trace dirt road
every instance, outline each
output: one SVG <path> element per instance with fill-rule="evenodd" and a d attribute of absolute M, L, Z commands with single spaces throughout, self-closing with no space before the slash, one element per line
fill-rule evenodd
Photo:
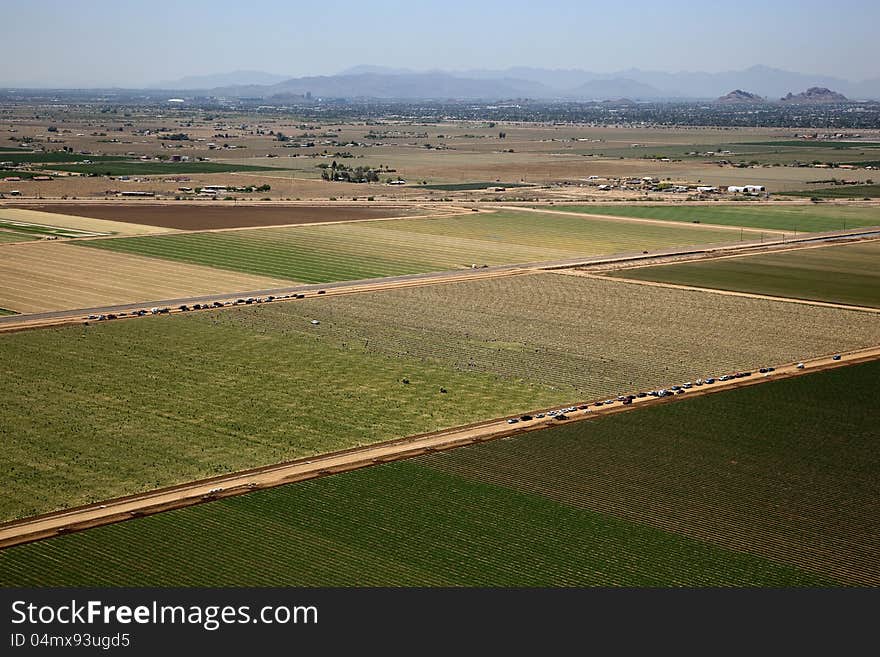
<path fill-rule="evenodd" d="M 373 465 L 422 455 L 428 453 L 589 419 L 712 393 L 880 358 L 880 346 L 843 353 L 838 361 L 830 355 L 803 361 L 803 369 L 792 363 L 778 366 L 773 373 L 761 375 L 756 372 L 749 377 L 716 382 L 687 390 L 682 394 L 660 398 L 651 397 L 635 398 L 629 405 L 618 401 L 597 407 L 594 400 L 571 403 L 567 406 L 591 405 L 586 410 L 580 409 L 567 414 L 564 420 L 534 417 L 551 409 L 527 411 L 534 419 L 509 423 L 506 417 L 426 434 L 419 435 L 215 477 L 136 495 L 11 522 L 0 525 L 0 549 L 76 531 L 257 490 L 357 469 Z"/>
<path fill-rule="evenodd" d="M 552 206 L 541 206 L 540 208 L 519 206 L 501 206 L 500 209 L 518 211 L 535 212 L 602 220 L 607 221 L 619 221 L 629 223 L 658 224 L 666 226 L 685 226 L 689 228 L 700 228 L 731 231 L 735 232 L 762 233 L 772 236 L 782 236 L 785 232 L 772 229 L 759 229 L 737 226 L 706 223 L 680 222 L 646 218 L 631 217 L 616 215 L 595 214 L 591 213 L 559 210 L 554 210 Z"/>
<path fill-rule="evenodd" d="M 647 252 L 633 252 L 575 258 L 553 261 L 500 265 L 477 269 L 466 269 L 320 284 L 298 285 L 282 288 L 242 291 L 194 297 L 155 300 L 101 307 L 84 308 L 0 317 L 0 333 L 80 323 L 88 319 L 88 315 L 114 314 L 152 307 L 168 307 L 173 309 L 181 305 L 224 303 L 240 298 L 275 296 L 294 294 L 317 295 L 321 289 L 327 295 L 359 293 L 395 288 L 437 284 L 482 278 L 524 274 L 529 271 L 547 271 L 585 267 L 604 267 L 623 264 L 646 264 L 666 261 L 671 258 L 682 259 L 724 256 L 734 252 L 755 253 L 785 245 L 821 243 L 835 240 L 877 236 L 880 231 L 875 228 L 859 229 L 806 234 L 797 238 L 782 240 L 739 242 L 699 246 L 675 247 Z"/>
<path fill-rule="evenodd" d="M 805 305 L 818 306 L 880 314 L 880 309 L 866 306 L 860 306 L 789 297 L 784 297 L 704 287 L 645 280 L 620 278 L 609 275 L 599 275 L 581 270 L 565 270 L 558 273 L 575 276 L 637 285 L 712 293 L 725 296 L 734 296 Z"/>

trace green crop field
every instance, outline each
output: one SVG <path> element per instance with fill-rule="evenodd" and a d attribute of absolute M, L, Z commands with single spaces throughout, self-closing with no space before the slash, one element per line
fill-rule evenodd
<path fill-rule="evenodd" d="M 865 306 L 880 307 L 880 241 L 795 250 L 785 252 L 629 269 L 613 273 L 617 277 L 645 280 L 796 298 Z"/>
<path fill-rule="evenodd" d="M 40 163 L 74 163 L 81 162 L 85 160 L 93 162 L 105 162 L 125 160 L 125 157 L 121 156 L 86 155 L 73 153 L 68 153 L 61 151 L 54 151 L 50 152 L 20 152 L 5 154 L 7 153 L 0 154 L 0 161 L 12 162 L 17 165 L 19 164 Z"/>
<path fill-rule="evenodd" d="M 303 319 L 284 326 L 251 326 L 221 320 L 232 310 L 4 335 L 0 341 L 0 474 L 8 486 L 0 503 L 0 519 L 19 517 L 234 470 L 466 423 L 556 401 L 561 395 L 547 386 L 512 382 L 490 374 L 458 371 L 437 363 L 367 352 L 362 345 L 344 345 L 321 337 L 319 329 Z"/>
<path fill-rule="evenodd" d="M 864 198 L 876 198 L 880 197 L 880 185 L 874 184 L 870 185 L 841 185 L 828 188 L 822 188 L 811 190 L 784 192 L 785 195 L 813 198 L 813 197 L 822 199 L 851 198 L 859 199 Z"/>
<path fill-rule="evenodd" d="M 8 483 L 0 503 L 0 518 L 7 519 L 235 470 L 562 403 L 601 398 L 640 388 L 661 386 L 721 372 L 783 362 L 880 343 L 880 323 L 864 313 L 657 288 L 556 274 L 538 274 L 343 296 L 333 296 L 95 325 L 0 335 L 0 473 Z"/>
<path fill-rule="evenodd" d="M 136 162 L 101 162 L 90 164 L 73 164 L 43 165 L 47 169 L 75 173 L 116 176 L 129 175 L 156 175 L 182 173 L 223 173 L 243 171 L 272 171 L 277 169 L 271 167 L 210 162 Z"/>
<path fill-rule="evenodd" d="M 1 228 L 0 226 L 0 243 L 9 243 L 27 241 L 31 241 L 38 238 L 36 235 L 19 232 Z"/>
<path fill-rule="evenodd" d="M 10 177 L 17 177 L 23 180 L 31 179 L 36 176 L 43 176 L 48 174 L 43 171 L 28 171 L 5 169 L 0 168 L 0 182 L 3 178 Z"/>
<path fill-rule="evenodd" d="M 0 241 L 3 241 L 3 234 L 15 234 L 21 236 L 24 240 L 42 236 L 52 236 L 73 238 L 87 236 L 94 237 L 97 233 L 67 228 L 59 227 L 15 221 L 0 219 Z M 21 241 L 13 239 L 8 241 Z"/>
<path fill-rule="evenodd" d="M 880 582 L 877 429 L 880 419 L 872 394 L 880 365 L 871 363 L 688 400 L 258 492 L 0 551 L 0 586 L 803 586 L 876 585 Z"/>
<path fill-rule="evenodd" d="M 759 204 L 739 204 L 730 205 L 670 205 L 656 206 L 646 205 L 592 206 L 553 206 L 558 210 L 591 214 L 650 219 L 674 222 L 696 222 L 786 232 L 820 232 L 868 226 L 880 225 L 880 206 L 798 205 L 787 206 Z"/>
<path fill-rule="evenodd" d="M 758 146 L 790 147 L 805 148 L 855 149 L 872 148 L 880 148 L 880 142 L 842 141 L 810 140 L 782 140 L 778 141 L 746 142 L 734 145 L 743 147 Z"/>
<path fill-rule="evenodd" d="M 81 242 L 87 246 L 181 261 L 311 283 L 468 268 L 473 264 L 500 264 L 542 261 L 682 245 L 737 241 L 739 232 L 685 226 L 637 225 L 620 222 L 532 212 L 497 212 L 423 219 L 410 219 L 330 225 L 144 237 Z"/>

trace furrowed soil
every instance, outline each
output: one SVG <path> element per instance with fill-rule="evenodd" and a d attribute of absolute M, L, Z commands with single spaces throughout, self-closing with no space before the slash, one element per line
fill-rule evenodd
<path fill-rule="evenodd" d="M 222 205 L 198 205 L 168 202 L 164 204 L 52 204 L 28 205 L 27 208 L 48 213 L 69 214 L 127 223 L 140 224 L 175 229 L 192 230 L 304 224 L 327 222 L 336 222 L 404 216 L 417 213 L 419 209 L 402 206 L 371 207 L 335 205 L 315 206 L 266 206 L 239 204 L 226 206 Z"/>
<path fill-rule="evenodd" d="M 557 502 L 549 498 L 446 473 L 418 461 L 404 461 L 281 487 L 0 551 L 0 585 L 217 586 L 651 586 L 714 585 L 814 586 L 833 583 L 795 568 Z"/>
<path fill-rule="evenodd" d="M 9 519 L 223 473 L 565 403 L 601 398 L 722 373 L 880 344 L 880 325 L 865 313 L 658 288 L 554 274 L 530 275 L 225 309 L 94 325 L 9 334 L 0 339 L 0 433 L 5 448 L 0 457 L 0 469 L 14 485 L 5 489 L 0 514 Z"/>
<path fill-rule="evenodd" d="M 873 362 L 691 399 L 294 484 L 15 547 L 0 552 L 0 584 L 7 586 L 672 586 L 876 586 L 880 580 L 880 497 L 876 443 L 880 421 L 873 394 L 880 363 Z"/>
<path fill-rule="evenodd" d="M 612 273 L 615 277 L 703 287 L 862 306 L 880 307 L 880 241 L 828 246 L 775 253 L 628 269 Z"/>
<path fill-rule="evenodd" d="M 462 477 L 548 497 L 565 504 L 610 515 L 793 566 L 842 583 L 875 586 L 880 584 L 880 463 L 876 446 L 880 433 L 880 413 L 875 402 L 880 365 L 877 361 L 665 405 L 559 428 L 536 434 L 425 457 L 431 466 Z"/>
<path fill-rule="evenodd" d="M 94 249 L 80 249 L 66 242 L 33 242 L 4 247 L 0 261 L 0 306 L 22 313 L 93 307 L 243 290 L 275 288 L 291 283 L 267 277 L 212 269 L 208 267 Z"/>
<path fill-rule="evenodd" d="M 111 235 L 132 236 L 170 232 L 168 228 L 145 226 L 114 220 L 75 215 L 72 211 L 72 206 L 62 206 L 71 210 L 67 212 L 53 212 L 38 210 L 36 206 L 18 207 L 0 206 L 0 219 L 63 228 L 100 233 Z"/>
<path fill-rule="evenodd" d="M 803 205 L 772 205 L 741 202 L 733 204 L 686 205 L 678 204 L 654 205 L 620 205 L 614 206 L 592 205 L 555 205 L 554 209 L 588 214 L 650 219 L 674 222 L 692 222 L 792 232 L 819 232 L 880 225 L 880 205 L 837 205 L 833 204 Z"/>
<path fill-rule="evenodd" d="M 144 255 L 312 283 L 469 268 L 475 263 L 492 265 L 531 262 L 695 244 L 730 242 L 740 237 L 735 231 L 676 225 L 648 225 L 547 213 L 502 211 L 432 218 L 417 218 L 344 224 L 182 234 L 145 238 L 79 241 L 84 246 Z M 758 239 L 758 234 L 745 232 L 745 239 Z"/>

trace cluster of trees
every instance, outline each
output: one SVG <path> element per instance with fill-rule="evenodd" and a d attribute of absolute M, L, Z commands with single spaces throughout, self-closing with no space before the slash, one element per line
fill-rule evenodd
<path fill-rule="evenodd" d="M 317 165 L 322 171 L 322 179 L 329 181 L 338 181 L 356 183 L 366 183 L 379 182 L 379 170 L 369 167 L 362 166 L 354 167 L 348 167 L 338 163 L 334 160 L 330 166 L 325 163 Z"/>

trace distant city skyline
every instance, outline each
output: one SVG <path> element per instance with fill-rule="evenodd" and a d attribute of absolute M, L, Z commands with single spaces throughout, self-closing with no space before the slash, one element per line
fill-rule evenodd
<path fill-rule="evenodd" d="M 181 4 L 160 0 L 147 5 L 94 0 L 87 2 L 52 0 L 33 3 L 3 2 L 5 56 L 0 67 L 0 85 L 52 87 L 143 87 L 184 77 L 251 70 L 292 77 L 335 74 L 352 66 L 367 65 L 433 70 L 505 69 L 516 66 L 585 70 L 605 73 L 634 68 L 671 72 L 688 71 L 715 72 L 739 70 L 755 65 L 858 81 L 880 77 L 880 39 L 876 39 L 876 25 L 880 24 L 880 2 L 841 0 L 831 12 L 827 3 L 814 0 L 742 1 L 735 6 L 719 2 L 607 3 L 567 0 L 536 3 L 519 0 L 476 2 L 413 3 L 396 0 L 302 4 L 270 0 L 242 3 L 225 0 L 194 0 Z"/>

